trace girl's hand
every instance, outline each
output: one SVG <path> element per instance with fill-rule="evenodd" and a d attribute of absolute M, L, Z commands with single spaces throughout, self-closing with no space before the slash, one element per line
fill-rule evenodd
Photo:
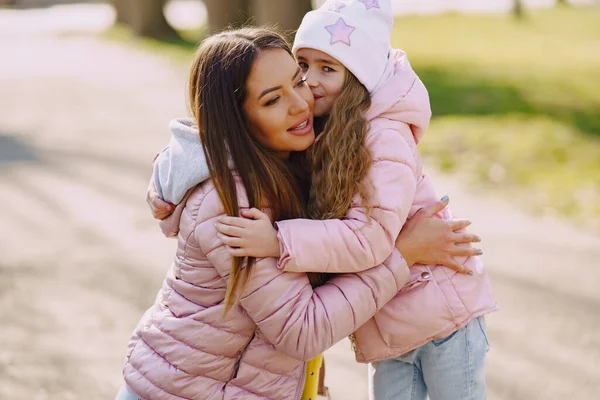
<path fill-rule="evenodd" d="M 151 181 L 148 187 L 147 193 L 146 200 L 151 210 L 152 215 L 156 219 L 163 220 L 172 214 L 175 208 L 175 206 L 160 199 L 155 186 L 153 182 Z"/>
<path fill-rule="evenodd" d="M 445 220 L 437 218 L 435 214 L 443 210 L 448 204 L 449 199 L 446 195 L 442 200 L 420 210 L 410 219 L 406 222 L 396 242 L 396 246 L 410 266 L 416 263 L 425 264 L 443 265 L 461 273 L 472 274 L 469 270 L 455 260 L 453 256 L 472 256 L 482 254 L 481 250 L 470 246 L 470 242 L 481 242 L 480 238 L 476 235 L 468 233 L 463 229 L 470 225 L 470 220 Z"/>
<path fill-rule="evenodd" d="M 231 255 L 241 257 L 246 256 L 259 258 L 266 257 L 280 258 L 280 248 L 276 230 L 273 226 L 270 219 L 266 214 L 255 208 L 244 210 L 241 213 L 244 218 L 224 216 L 219 218 L 216 227 L 219 232 L 218 236 L 228 248 Z"/>

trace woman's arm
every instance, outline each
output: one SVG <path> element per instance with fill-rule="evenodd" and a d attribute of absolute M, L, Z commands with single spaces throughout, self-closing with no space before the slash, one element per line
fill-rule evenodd
<path fill-rule="evenodd" d="M 480 255 L 482 250 L 469 246 L 473 242 L 478 242 L 482 241 L 477 235 L 462 231 L 471 223 L 467 220 L 453 220 L 440 219 L 436 215 L 442 212 L 448 204 L 449 200 L 448 196 L 444 196 L 441 200 L 421 209 L 409 220 L 405 224 L 396 241 L 396 246 L 411 267 L 415 263 L 430 265 L 443 265 L 461 273 L 470 273 L 455 257 Z"/>

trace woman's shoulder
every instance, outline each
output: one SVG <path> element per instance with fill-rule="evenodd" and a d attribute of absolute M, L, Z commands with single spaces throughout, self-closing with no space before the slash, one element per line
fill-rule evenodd
<path fill-rule="evenodd" d="M 225 208 L 217 190 L 213 179 L 208 179 L 191 190 L 191 192 L 186 202 L 185 208 L 188 214 L 190 214 L 197 223 L 206 220 L 225 214 Z M 242 183 L 238 176 L 234 175 L 234 179 L 236 187 L 238 203 L 239 207 L 246 208 L 248 204 L 246 192 Z"/>

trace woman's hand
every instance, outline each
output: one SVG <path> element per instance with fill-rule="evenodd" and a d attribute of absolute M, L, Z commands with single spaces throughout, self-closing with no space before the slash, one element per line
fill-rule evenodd
<path fill-rule="evenodd" d="M 158 193 L 154 184 L 151 179 L 147 192 L 146 200 L 151 210 L 152 215 L 156 219 L 163 220 L 172 214 L 175 208 L 175 206 L 160 199 Z"/>
<path fill-rule="evenodd" d="M 449 198 L 445 195 L 442 200 L 420 210 L 410 219 L 406 222 L 396 241 L 396 246 L 410 266 L 416 263 L 425 264 L 443 265 L 461 273 L 472 274 L 469 270 L 455 260 L 453 256 L 472 256 L 482 254 L 481 250 L 470 246 L 470 242 L 481 242 L 478 236 L 463 230 L 471 224 L 469 220 L 443 220 L 434 216 L 448 205 Z"/>
<path fill-rule="evenodd" d="M 229 252 L 234 256 L 243 257 L 243 256 L 258 257 L 271 257 L 280 258 L 280 248 L 276 229 L 274 228 L 270 219 L 266 214 L 255 208 L 244 210 L 240 213 L 244 218 L 227 216 L 219 218 L 216 227 L 219 232 L 218 236 L 228 248 Z"/>

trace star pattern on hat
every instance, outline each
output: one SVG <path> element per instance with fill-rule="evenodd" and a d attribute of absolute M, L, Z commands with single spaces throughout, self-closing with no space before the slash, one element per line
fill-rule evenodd
<path fill-rule="evenodd" d="M 351 47 L 350 36 L 355 29 L 355 27 L 346 24 L 344 20 L 340 17 L 335 24 L 326 26 L 325 25 L 325 29 L 330 33 L 331 37 L 330 45 L 338 42 L 342 42 Z"/>
<path fill-rule="evenodd" d="M 358 0 L 361 2 L 364 4 L 365 4 L 367 10 L 371 8 L 380 8 L 378 1 L 379 0 Z"/>
<path fill-rule="evenodd" d="M 333 1 L 329 6 L 329 11 L 333 11 L 334 12 L 339 13 L 342 8 L 346 7 L 346 4 L 342 3 L 341 1 L 337 0 L 338 1 Z"/>

